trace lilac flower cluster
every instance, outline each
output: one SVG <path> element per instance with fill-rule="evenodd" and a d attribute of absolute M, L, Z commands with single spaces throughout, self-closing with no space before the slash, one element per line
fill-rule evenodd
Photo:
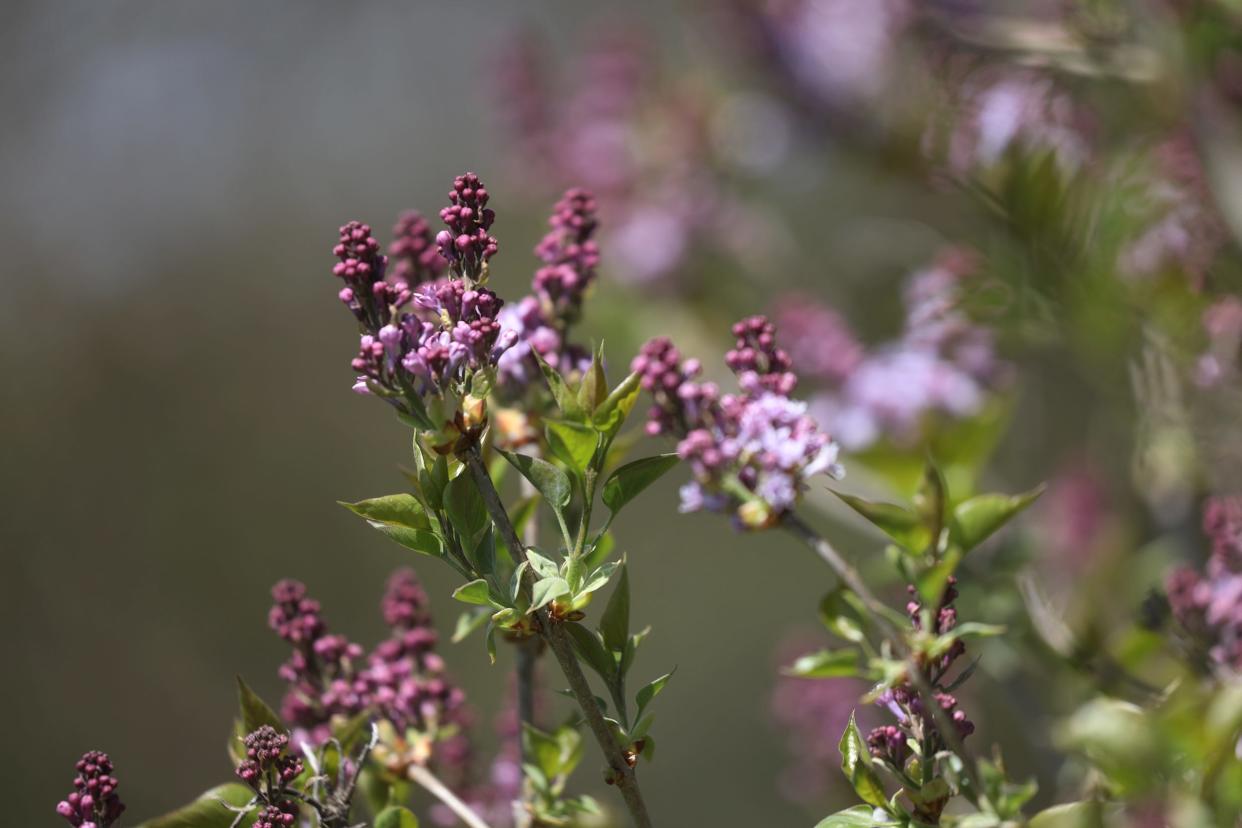
<path fill-rule="evenodd" d="M 503 392 L 510 396 L 519 396 L 533 386 L 542 387 L 542 375 L 536 357 L 567 376 L 587 371 L 592 357 L 587 349 L 570 341 L 569 329 L 579 319 L 586 293 L 595 280 L 600 259 L 599 248 L 593 237 L 598 225 L 595 197 L 585 190 L 574 187 L 564 193 L 549 220 L 551 229 L 535 248 L 535 254 L 545 264 L 536 271 L 532 281 L 532 293 L 501 311 L 499 319 L 504 335 L 514 338 L 514 343 L 496 361 Z"/>
<path fill-rule="evenodd" d="M 76 775 L 73 781 L 74 791 L 56 805 L 56 812 L 76 828 L 107 828 L 115 822 L 125 810 L 125 805 L 121 802 L 117 793 L 118 781 L 113 775 L 113 765 L 108 755 L 98 751 L 90 751 L 83 755 L 75 765 Z"/>
<path fill-rule="evenodd" d="M 295 648 L 292 656 L 279 673 L 290 685 L 281 707 L 282 718 L 294 725 L 294 740 L 315 747 L 330 738 L 333 719 L 352 717 L 367 711 L 390 723 L 400 740 L 411 741 L 415 735 L 423 746 L 436 742 L 436 759 L 452 762 L 454 734 L 465 726 L 468 715 L 463 691 L 445 677 L 443 660 L 436 651 L 437 640 L 426 595 L 412 569 L 399 569 L 390 577 L 380 608 L 391 633 L 368 654 L 343 636 L 329 634 L 321 616 L 319 603 L 307 596 L 305 586 L 298 581 L 283 580 L 273 588 L 274 605 L 268 618 L 273 629 Z M 255 746 L 269 755 L 275 743 L 263 742 Z M 418 762 L 428 758 L 420 751 Z"/>
<path fill-rule="evenodd" d="M 902 770 L 912 754 L 907 743 L 912 740 L 922 746 L 923 755 L 930 756 L 947 747 L 945 739 L 939 731 L 930 711 L 926 710 L 922 699 L 910 683 L 901 683 L 882 693 L 876 702 L 893 715 L 897 723 L 873 728 L 866 739 L 870 751 L 874 757 Z M 945 635 L 957 625 L 957 613 L 952 604 L 958 595 L 954 578 L 950 578 L 941 601 L 930 619 L 935 635 Z M 965 652 L 965 644 L 958 638 L 945 654 L 920 666 L 932 687 L 940 687 L 952 666 Z M 958 706 L 956 697 L 941 690 L 935 694 L 935 701 L 952 721 L 959 737 L 963 739 L 974 732 L 975 726 Z M 907 611 L 915 628 L 922 626 L 923 606 L 917 599 L 915 587 L 909 587 L 911 598 L 907 605 Z"/>
<path fill-rule="evenodd" d="M 1006 380 L 1009 368 L 996 357 L 993 331 L 972 321 L 960 305 L 977 269 L 974 255 L 953 247 L 940 255 L 934 264 L 913 274 L 905 288 L 906 324 L 900 338 L 868 350 L 862 347 L 841 318 L 832 310 L 808 298 L 780 303 L 776 310 L 781 346 L 796 354 L 798 367 L 821 388 L 811 399 L 811 411 L 820 421 L 833 423 L 834 437 L 848 450 L 861 451 L 885 438 L 902 446 L 916 443 L 929 416 L 964 418 L 977 414 Z"/>
<path fill-rule="evenodd" d="M 663 337 L 646 343 L 630 367 L 641 376 L 641 386 L 653 396 L 654 404 L 649 413 L 648 433 L 679 437 L 678 454 L 691 468 L 694 480 L 681 489 L 681 510 L 733 511 L 738 525 L 750 528 L 762 528 L 776 524 L 782 514 L 792 509 L 810 477 L 822 473 L 840 477 L 842 472 L 836 462 L 838 447 L 807 412 L 806 405 L 789 397 L 797 383 L 788 354 L 776 344 L 776 330 L 766 318 L 758 316 L 739 321 L 733 328 L 737 346 L 726 354 L 726 362 L 736 375 L 741 393 L 721 396 L 714 385 L 696 381 L 701 367 L 695 360 L 682 361 L 678 350 Z"/>
<path fill-rule="evenodd" d="M 549 221 L 552 229 L 536 247 L 536 255 L 546 264 L 535 273 L 532 287 L 546 318 L 563 321 L 567 325 L 579 317 L 584 294 L 595 278 L 595 270 L 599 263 L 599 247 L 592 237 L 597 227 L 595 198 L 586 190 L 575 188 L 566 192 L 556 205 Z"/>
<path fill-rule="evenodd" d="M 443 676 L 444 662 L 435 651 L 437 636 L 432 624 L 426 595 L 412 569 L 399 569 L 391 575 L 382 604 L 383 616 L 391 631 L 390 637 L 376 646 L 361 677 L 366 686 L 366 696 L 378 711 L 401 733 L 411 729 L 424 733 L 434 733 L 438 728 L 450 723 L 458 712 L 463 710 L 465 700 L 463 691 L 449 683 Z"/>
<path fill-rule="evenodd" d="M 244 737 L 243 742 L 246 757 L 236 769 L 236 775 L 244 782 L 258 792 L 288 786 L 303 772 L 303 764 L 300 758 L 285 753 L 290 741 L 288 734 L 279 732 L 270 725 L 264 725 Z"/>
<path fill-rule="evenodd" d="M 493 292 L 481 286 L 487 275 L 487 262 L 497 250 L 496 241 L 489 233 L 495 214 L 488 206 L 489 194 L 476 175 L 469 173 L 456 177 L 448 206 L 440 212 L 448 229 L 440 232 L 432 244 L 429 224 L 416 213 L 405 214 L 395 229 L 397 238 L 391 247 L 397 278 L 390 282 L 384 276 L 390 260 L 382 254 L 369 226 L 354 221 L 342 227 L 334 253 L 340 259 L 333 272 L 346 283 L 339 296 L 353 312 L 362 329 L 359 351 L 351 364 L 359 376 L 354 387 L 359 393 L 375 393 L 410 413 L 400 398 L 414 396 L 445 401 L 431 411 L 433 426 L 456 422 L 459 398 L 466 380 L 476 371 L 492 369 L 503 352 L 517 340 L 516 332 L 502 332 L 499 316 L 504 303 Z M 453 278 L 437 279 L 447 265 Z"/>
<path fill-rule="evenodd" d="M 1188 635 L 1203 647 L 1214 664 L 1232 672 L 1242 671 L 1242 495 L 1208 499 L 1203 512 L 1203 529 L 1211 542 L 1211 553 L 1204 573 L 1188 567 L 1178 567 L 1166 577 L 1166 592 L 1174 618 Z"/>
<path fill-rule="evenodd" d="M 294 648 L 290 658 L 279 670 L 279 675 L 290 685 L 281 705 L 282 718 L 294 726 L 296 740 L 316 746 L 330 738 L 330 722 L 336 716 L 350 717 L 362 711 L 367 705 L 366 684 L 358 675 L 364 649 L 342 636 L 329 634 L 320 613 L 320 603 L 308 597 L 305 585 L 298 581 L 286 579 L 279 582 L 272 589 L 274 604 L 269 613 L 269 626 Z"/>

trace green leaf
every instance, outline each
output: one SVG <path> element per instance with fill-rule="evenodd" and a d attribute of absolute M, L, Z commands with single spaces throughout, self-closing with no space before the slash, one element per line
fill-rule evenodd
<path fill-rule="evenodd" d="M 464 611 L 459 617 L 450 641 L 455 644 L 462 641 L 487 622 L 491 614 L 488 610 L 482 609 Z"/>
<path fill-rule="evenodd" d="M 243 726 L 247 734 L 264 725 L 270 725 L 283 734 L 287 732 L 287 728 L 272 708 L 248 686 L 239 674 L 236 678 L 239 704 Z"/>
<path fill-rule="evenodd" d="M 391 540 L 406 548 L 421 554 L 433 557 L 443 557 L 443 543 L 440 537 L 430 530 L 414 529 L 397 525 L 370 521 L 369 525 L 380 532 Z"/>
<path fill-rule="evenodd" d="M 858 644 L 866 639 L 865 633 L 867 613 L 855 595 L 842 585 L 823 596 L 819 606 L 820 619 L 828 630 L 841 638 Z"/>
<path fill-rule="evenodd" d="M 453 598 L 464 603 L 480 605 L 491 605 L 489 587 L 487 581 L 483 579 L 477 579 L 460 586 L 451 594 Z"/>
<path fill-rule="evenodd" d="M 622 564 L 619 581 L 612 593 L 601 619 L 599 627 L 605 648 L 612 653 L 624 653 L 628 639 L 630 607 L 630 594 L 627 568 Z"/>
<path fill-rule="evenodd" d="M 430 529 L 430 523 L 421 504 L 413 495 L 401 493 L 368 499 L 353 503 L 338 501 L 340 505 L 369 521 L 408 527 L 414 529 Z"/>
<path fill-rule="evenodd" d="M 528 455 L 498 450 L 536 489 L 559 515 L 569 503 L 571 495 L 571 487 L 569 479 L 565 472 L 548 462 Z"/>
<path fill-rule="evenodd" d="M 615 470 L 608 478 L 603 488 L 602 500 L 614 514 L 618 512 L 635 497 L 675 466 L 680 460 L 674 452 L 640 459 L 626 464 Z"/>
<path fill-rule="evenodd" d="M 656 696 L 660 693 L 676 670 L 674 670 L 652 681 L 638 691 L 636 698 L 637 706 L 637 711 L 635 718 L 641 720 L 644 712 L 646 708 Z"/>
<path fill-rule="evenodd" d="M 791 666 L 782 671 L 788 675 L 804 678 L 825 678 L 857 675 L 860 663 L 859 654 L 856 650 L 847 649 L 824 650 L 804 655 L 796 659 Z"/>
<path fill-rule="evenodd" d="M 946 523 L 949 495 L 945 478 L 933 459 L 929 457 L 926 464 L 921 485 L 914 498 L 914 504 L 922 523 L 929 533 L 930 540 L 933 544 L 938 543 L 941 532 Z"/>
<path fill-rule="evenodd" d="M 416 816 L 404 807 L 394 806 L 385 809 L 376 816 L 374 823 L 374 828 L 418 828 L 419 822 Z"/>
<path fill-rule="evenodd" d="M 138 828 L 230 828 L 237 814 L 229 809 L 223 803 L 238 808 L 245 807 L 254 797 L 253 790 L 239 783 L 228 783 L 209 790 L 192 803 L 178 810 L 143 823 Z M 241 822 L 242 827 L 253 825 L 254 818 L 249 816 Z"/>
<path fill-rule="evenodd" d="M 444 491 L 444 507 L 452 524 L 469 552 L 475 546 L 490 523 L 485 504 L 470 476 L 464 472 L 449 481 Z"/>
<path fill-rule="evenodd" d="M 528 548 L 526 554 L 531 568 L 537 577 L 542 578 L 557 577 L 560 573 L 560 567 L 556 562 L 543 555 L 533 548 Z"/>
<path fill-rule="evenodd" d="M 616 562 L 611 562 L 602 565 L 592 572 L 586 579 L 584 584 L 576 591 L 575 595 L 582 595 L 594 592 L 605 587 L 620 564 Z"/>
<path fill-rule="evenodd" d="M 903 547 L 913 552 L 919 551 L 927 545 L 929 537 L 918 514 L 904 507 L 889 503 L 869 501 L 865 499 L 832 490 L 834 494 L 852 509 Z"/>
<path fill-rule="evenodd" d="M 898 824 L 881 811 L 877 817 L 875 808 L 868 805 L 858 805 L 832 815 L 817 823 L 816 828 L 870 828 L 874 826 L 887 826 Z"/>
<path fill-rule="evenodd" d="M 585 420 L 584 413 L 578 403 L 576 396 L 562 377 L 556 370 L 546 363 L 538 353 L 532 351 L 539 365 L 555 401 L 564 418 L 579 421 Z"/>
<path fill-rule="evenodd" d="M 1085 801 L 1057 805 L 1042 811 L 1032 817 L 1028 823 L 1029 828 L 1096 828 L 1102 824 L 1099 802 Z"/>
<path fill-rule="evenodd" d="M 557 598 L 570 592 L 569 584 L 565 579 L 558 576 L 553 576 L 536 581 L 533 587 L 532 596 L 532 602 L 528 612 L 533 612 L 541 608 Z"/>
<path fill-rule="evenodd" d="M 620 382 L 596 408 L 593 417 L 594 426 L 610 438 L 618 432 L 634 406 L 641 390 L 640 384 L 641 376 L 635 371 Z"/>
<path fill-rule="evenodd" d="M 569 622 L 563 626 L 570 638 L 578 655 L 608 683 L 613 682 L 616 662 L 605 650 L 598 634 L 575 622 Z"/>
<path fill-rule="evenodd" d="M 842 770 L 858 795 L 863 801 L 878 808 L 888 808 L 888 802 L 883 786 L 871 765 L 871 757 L 856 722 L 852 711 L 849 722 L 840 740 L 839 747 L 842 758 Z"/>
<path fill-rule="evenodd" d="M 579 386 L 577 396 L 577 402 L 580 408 L 589 415 L 604 401 L 608 394 L 608 390 L 602 360 L 602 350 L 593 354 L 591 365 L 583 377 Z"/>
<path fill-rule="evenodd" d="M 559 420 L 547 420 L 545 431 L 551 453 L 580 475 L 591 465 L 598 445 L 599 435 L 593 428 L 575 422 Z"/>
<path fill-rule="evenodd" d="M 959 504 L 954 510 L 953 537 L 966 552 L 976 547 L 1041 496 L 1044 490 L 1042 485 L 1019 495 L 984 494 L 969 499 Z"/>

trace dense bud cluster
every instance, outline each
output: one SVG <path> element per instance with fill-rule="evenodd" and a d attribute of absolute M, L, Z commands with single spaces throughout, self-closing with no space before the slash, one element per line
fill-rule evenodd
<path fill-rule="evenodd" d="M 391 634 L 369 653 L 343 636 L 330 634 L 320 615 L 320 604 L 307 596 L 305 586 L 295 581 L 282 581 L 272 589 L 276 603 L 268 618 L 273 629 L 295 647 L 290 659 L 280 668 L 280 676 L 291 684 L 282 704 L 282 717 L 296 727 L 295 739 L 313 745 L 323 744 L 330 736 L 334 718 L 349 718 L 369 709 L 401 733 L 412 730 L 434 738 L 439 730 L 465 715 L 465 694 L 445 677 L 443 660 L 436 651 L 437 639 L 425 593 L 411 569 L 399 569 L 391 576 L 380 607 Z M 244 765 L 238 772 L 248 783 L 243 771 L 265 774 L 264 757 L 278 756 L 289 738 L 268 729 L 247 736 L 247 754 L 258 766 Z M 275 769 L 283 773 L 284 764 Z"/>
<path fill-rule="evenodd" d="M 648 433 L 680 437 L 678 452 L 690 467 L 695 479 L 681 489 L 681 510 L 733 511 L 738 525 L 756 529 L 770 526 L 794 506 L 809 477 L 822 473 L 840 476 L 836 445 L 807 412 L 806 404 L 788 397 L 798 382 L 787 353 L 776 345 L 776 330 L 766 318 L 756 315 L 734 325 L 736 347 L 727 353 L 726 362 L 738 377 L 741 394 L 720 396 L 716 386 L 696 381 L 701 368 L 697 360 L 682 361 L 678 350 L 662 337 L 648 342 L 630 365 L 655 402 L 649 413 Z"/>
<path fill-rule="evenodd" d="M 896 768 L 901 769 L 912 754 L 908 746 L 910 739 L 922 745 L 924 755 L 932 755 L 948 746 L 931 712 L 925 709 L 923 701 L 911 683 L 901 683 L 882 693 L 876 701 L 896 718 L 897 724 L 878 727 L 871 730 L 867 737 L 868 748 L 874 757 L 890 762 Z M 952 604 L 958 595 L 955 578 L 950 577 L 940 602 L 930 617 L 934 633 L 939 636 L 950 632 L 957 624 L 957 613 Z M 920 664 L 931 687 L 940 687 L 954 662 L 966 653 L 964 643 L 959 639 L 952 644 L 947 652 L 932 662 Z M 957 697 L 939 690 L 934 699 L 953 724 L 960 739 L 974 732 L 975 726 L 958 706 Z M 924 605 L 916 598 L 917 592 L 912 586 L 908 588 L 911 598 L 905 607 L 915 629 L 923 627 Z"/>
<path fill-rule="evenodd" d="M 595 199 L 588 191 L 575 188 L 565 192 L 549 219 L 550 230 L 535 248 L 535 254 L 544 263 L 532 278 L 532 293 L 501 311 L 500 320 L 506 334 L 512 334 L 515 343 L 497 360 L 503 393 L 510 397 L 519 396 L 531 388 L 542 388 L 544 381 L 536 357 L 571 379 L 589 369 L 591 354 L 587 349 L 569 340 L 570 327 L 579 319 L 586 294 L 595 280 L 600 258 L 598 246 L 593 237 L 598 224 Z"/>
<path fill-rule="evenodd" d="M 466 173 L 455 178 L 453 188 L 448 194 L 450 205 L 440 210 L 440 217 L 448 228 L 437 233 L 436 242 L 441 256 L 448 261 L 456 276 L 481 282 L 486 276 L 486 263 L 498 250 L 497 240 L 488 233 L 495 219 L 495 212 L 486 206 L 491 196 L 475 173 Z"/>
<path fill-rule="evenodd" d="M 557 204 L 549 221 L 552 229 L 536 247 L 536 255 L 546 264 L 537 270 L 532 283 L 532 287 L 544 313 L 549 319 L 562 320 L 567 324 L 577 319 L 580 313 L 584 294 L 595 278 L 595 272 L 600 260 L 598 245 L 592 238 L 597 226 L 595 198 L 585 190 L 575 188 L 568 191 Z"/>
<path fill-rule="evenodd" d="M 116 793 L 119 783 L 113 775 L 113 765 L 108 755 L 98 751 L 89 751 L 74 765 L 77 773 L 73 781 L 74 791 L 56 806 L 56 812 L 68 821 L 75 828 L 109 828 L 126 809 Z"/>
<path fill-rule="evenodd" d="M 236 776 L 257 791 L 265 784 L 282 787 L 288 785 L 302 773 L 303 765 L 300 758 L 285 753 L 290 741 L 288 735 L 278 731 L 270 725 L 264 725 L 244 737 L 243 742 L 246 757 L 236 769 Z"/>
<path fill-rule="evenodd" d="M 358 675 L 364 651 L 343 636 L 329 634 L 320 614 L 320 604 L 307 596 L 305 585 L 293 580 L 283 580 L 274 586 L 272 592 L 275 603 L 269 613 L 269 626 L 295 648 L 289 658 L 278 673 L 290 685 L 281 705 L 281 718 L 297 727 L 299 740 L 319 745 L 330 735 L 329 724 L 334 716 L 353 716 L 365 707 L 365 684 Z"/>
<path fill-rule="evenodd" d="M 474 428 L 474 424 L 460 423 L 462 399 L 475 372 L 493 370 L 499 357 L 518 339 L 518 332 L 502 330 L 500 315 L 503 303 L 494 293 L 480 286 L 486 275 L 485 263 L 496 251 L 496 242 L 487 232 L 494 220 L 494 212 L 485 206 L 490 196 L 475 175 L 467 174 L 456 178 L 449 205 L 440 214 L 450 229 L 440 233 L 433 244 L 428 223 L 417 212 L 404 214 L 394 229 L 396 237 L 390 248 L 394 262 L 395 280 L 384 280 L 388 262 L 368 226 L 354 221 L 344 226 L 334 253 L 340 259 L 333 272 L 347 283 L 339 295 L 361 324 L 359 351 L 350 364 L 358 376 L 353 389 L 363 394 L 377 394 L 407 414 L 425 409 L 424 428 Z M 447 264 L 452 266 L 449 280 L 437 278 Z"/>
<path fill-rule="evenodd" d="M 254 823 L 253 828 L 289 828 L 297 823 L 297 808 L 295 804 L 290 802 L 281 802 L 265 806 Z"/>
<path fill-rule="evenodd" d="M 375 647 L 362 674 L 369 702 L 400 731 L 411 729 L 426 733 L 450 722 L 464 707 L 464 693 L 443 676 L 444 662 L 435 651 L 437 635 L 432 625 L 426 596 L 412 569 L 400 569 L 391 576 L 381 607 L 386 622 L 391 630 L 390 637 Z"/>
<path fill-rule="evenodd" d="M 418 211 L 407 211 L 400 216 L 393 229 L 393 240 L 390 244 L 388 252 L 393 278 L 397 282 L 413 286 L 436 279 L 443 273 L 447 264 L 434 241 L 431 225 Z"/>

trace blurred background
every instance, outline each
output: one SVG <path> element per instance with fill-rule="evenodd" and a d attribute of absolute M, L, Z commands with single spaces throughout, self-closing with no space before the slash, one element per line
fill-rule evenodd
<path fill-rule="evenodd" d="M 1202 559 L 1197 502 L 1238 484 L 1236 260 L 1230 217 L 1240 202 L 1236 102 L 1242 94 L 1242 59 L 1231 3 L 915 3 L 881 0 L 698 4 L 632 3 L 603 15 L 577 2 L 510 4 L 79 2 L 7 3 L 3 28 L 0 230 L 5 300 L 0 306 L 0 492 L 7 740 L 0 777 L 11 825 L 51 825 L 73 761 L 86 748 L 111 752 L 133 817 L 162 813 L 230 775 L 225 746 L 235 706 L 234 673 L 274 700 L 285 648 L 265 626 L 270 584 L 283 576 L 305 580 L 333 629 L 369 644 L 384 635 L 377 602 L 389 571 L 414 562 L 447 632 L 455 619 L 452 572 L 409 557 L 334 504 L 399 489 L 409 431 L 350 388 L 355 339 L 330 274 L 337 225 L 357 217 L 383 231 L 408 206 L 433 215 L 457 172 L 476 170 L 492 192 L 501 250 L 492 268 L 502 296 L 525 292 L 547 212 L 564 186 L 580 182 L 601 194 L 605 273 L 581 331 L 607 343 L 615 377 L 647 335 L 674 334 L 685 351 L 718 363 L 733 318 L 772 310 L 815 364 L 806 391 L 843 444 L 854 490 L 905 495 L 928 447 L 970 446 L 951 461 L 953 485 L 1022 489 L 1053 480 L 1046 503 L 976 565 L 983 590 L 963 590 L 963 614 L 1016 626 L 1032 647 L 984 652 L 978 743 L 1006 746 L 1011 778 L 1037 777 L 1049 802 L 1074 769 L 1052 756 L 1039 724 L 1071 708 L 1082 688 L 1033 683 L 1050 648 L 1025 620 L 1014 574 L 1033 571 L 1089 643 L 1127 652 L 1148 646 L 1134 619 L 1175 558 Z M 663 823 L 801 825 L 846 799 L 830 758 L 855 689 L 781 688 L 778 667 L 801 649 L 823 646 L 814 607 L 831 580 L 814 558 L 782 535 L 734 535 L 724 519 L 676 515 L 676 472 L 616 529 L 631 562 L 636 616 L 655 628 L 637 668 L 643 681 L 678 667 L 658 709 L 659 757 L 643 774 L 651 809 Z M 480 640 L 443 649 L 485 725 L 500 703 L 512 654 L 489 668 Z M 832 537 L 865 565 L 883 546 L 814 492 Z M 919 312 L 948 289 L 962 315 L 929 346 Z M 590 754 L 574 783 L 610 804 Z"/>

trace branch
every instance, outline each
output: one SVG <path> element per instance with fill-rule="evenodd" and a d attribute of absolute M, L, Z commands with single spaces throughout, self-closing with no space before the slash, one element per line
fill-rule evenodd
<path fill-rule="evenodd" d="M 876 624 L 890 641 L 895 651 L 906 663 L 906 671 L 923 703 L 924 709 L 930 712 L 938 730 L 951 751 L 961 758 L 966 776 L 976 797 L 986 802 L 987 798 L 976 764 L 966 749 L 952 721 L 936 700 L 935 691 L 907 645 L 904 634 L 885 615 L 886 607 L 867 586 L 858 573 L 831 544 L 791 512 L 782 519 L 782 526 L 808 545 L 834 572 L 849 589 L 856 594 L 871 613 Z"/>
<path fill-rule="evenodd" d="M 534 715 L 535 703 L 535 675 L 540 646 L 538 638 L 530 637 L 515 641 L 515 682 L 517 690 L 517 709 L 519 720 L 519 744 L 520 756 L 523 767 L 531 762 L 525 732 L 526 726 L 535 727 Z M 533 788 L 525 779 L 521 791 L 522 807 L 517 816 L 517 825 L 521 828 L 529 828 L 532 822 L 531 811 Z M 532 516 L 524 526 L 523 539 L 525 547 L 538 546 L 539 523 L 536 516 Z M 533 497 L 536 493 L 535 486 L 522 477 L 521 490 L 524 497 Z"/>
<path fill-rule="evenodd" d="M 540 609 L 535 614 L 539 627 L 556 659 L 612 772 L 612 779 L 620 790 L 636 827 L 651 828 L 651 822 L 635 774 L 596 702 L 595 697 L 573 651 L 571 642 L 561 625 L 551 620 L 546 610 Z M 512 550 L 520 550 L 524 557 L 527 549 L 519 539 L 483 462 L 477 446 L 473 446 L 463 453 L 462 458 L 485 503 L 488 513 L 506 545 Z M 526 574 L 528 584 L 531 577 L 529 568 Z"/>
<path fill-rule="evenodd" d="M 486 822 L 453 792 L 426 767 L 416 764 L 410 766 L 407 773 L 410 779 L 420 785 L 449 808 L 464 823 L 471 828 L 490 828 Z"/>

